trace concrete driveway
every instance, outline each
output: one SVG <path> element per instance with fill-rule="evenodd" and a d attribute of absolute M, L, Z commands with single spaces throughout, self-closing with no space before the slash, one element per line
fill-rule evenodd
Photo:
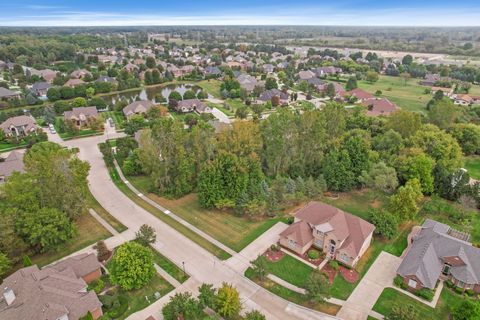
<path fill-rule="evenodd" d="M 398 257 L 382 251 L 368 271 L 349 297 L 346 302 L 337 315 L 339 318 L 349 320 L 365 320 L 384 289 L 391 286 L 396 275 L 396 272 L 402 260 Z"/>

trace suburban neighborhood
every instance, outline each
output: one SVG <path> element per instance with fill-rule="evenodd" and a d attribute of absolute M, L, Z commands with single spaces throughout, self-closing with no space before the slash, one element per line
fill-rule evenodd
<path fill-rule="evenodd" d="M 245 320 L 373 320 L 480 320 L 480 29 L 465 11 L 479 11 L 478 3 L 452 5 L 440 2 L 428 12 L 429 19 L 418 23 L 417 14 L 405 14 L 410 7 L 427 16 L 425 6 L 376 2 L 370 11 L 353 4 L 328 8 L 301 1 L 294 6 L 282 1 L 275 3 L 220 4 L 187 2 L 183 4 L 126 3 L 58 3 L 48 0 L 40 5 L 28 0 L 26 4 L 11 4 L 11 16 L 0 13 L 0 320 L 203 320 L 210 319 Z M 349 5 L 359 26 L 343 22 L 350 17 Z M 318 16 L 330 17 L 332 23 L 318 22 Z M 447 24 L 442 9 L 453 12 Z"/>

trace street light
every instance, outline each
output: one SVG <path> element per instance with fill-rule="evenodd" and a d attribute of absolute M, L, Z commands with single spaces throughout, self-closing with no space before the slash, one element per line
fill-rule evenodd
<path fill-rule="evenodd" d="M 185 266 L 185 263 L 186 262 L 182 261 L 183 271 L 186 276 Z"/>

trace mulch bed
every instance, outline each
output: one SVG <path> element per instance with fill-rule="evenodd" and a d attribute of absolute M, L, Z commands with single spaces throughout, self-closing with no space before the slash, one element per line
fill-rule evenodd
<path fill-rule="evenodd" d="M 352 283 L 356 283 L 359 279 L 359 273 L 356 271 L 355 270 L 346 268 L 342 266 L 340 266 L 339 271 L 342 276 L 347 282 Z"/>
<path fill-rule="evenodd" d="M 272 262 L 276 262 L 282 259 L 285 254 L 284 252 L 280 250 L 276 251 L 270 250 L 270 249 L 266 251 L 264 255 L 267 259 L 267 260 Z"/>
<path fill-rule="evenodd" d="M 335 271 L 328 263 L 320 270 L 328 276 L 330 284 L 333 284 L 335 277 L 337 273 L 336 269 Z"/>
<path fill-rule="evenodd" d="M 296 254 L 298 256 L 304 260 L 309 262 L 315 265 L 315 266 L 319 266 L 322 262 L 325 259 L 321 257 L 319 259 L 313 260 L 308 257 L 308 249 L 306 253 L 302 255 Z"/>

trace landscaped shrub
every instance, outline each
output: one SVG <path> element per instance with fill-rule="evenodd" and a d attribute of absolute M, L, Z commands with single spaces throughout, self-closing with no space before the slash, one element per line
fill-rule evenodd
<path fill-rule="evenodd" d="M 475 291 L 472 289 L 468 289 L 465 291 L 468 296 L 473 296 L 475 295 Z"/>
<path fill-rule="evenodd" d="M 464 288 L 456 287 L 455 288 L 455 292 L 459 294 L 462 294 L 464 290 L 462 289 Z"/>
<path fill-rule="evenodd" d="M 434 291 L 426 288 L 423 288 L 423 289 L 416 291 L 415 294 L 420 297 L 426 300 L 431 301 L 433 300 L 434 295 Z"/>
<path fill-rule="evenodd" d="M 398 287 L 401 287 L 404 282 L 402 277 L 398 275 L 394 278 L 394 285 Z"/>
<path fill-rule="evenodd" d="M 337 270 L 339 269 L 339 263 L 337 261 L 331 260 L 329 263 L 330 267 L 332 267 L 332 269 Z"/>
<path fill-rule="evenodd" d="M 98 280 L 93 281 L 89 284 L 87 288 L 88 290 L 92 290 L 97 294 L 98 294 L 104 289 L 105 285 L 102 279 L 98 279 Z"/>
<path fill-rule="evenodd" d="M 312 250 L 314 249 L 310 250 L 309 250 L 307 254 L 310 259 L 315 260 L 319 259 L 319 252 L 316 250 Z"/>
<path fill-rule="evenodd" d="M 445 280 L 445 285 L 449 288 L 453 288 L 454 286 L 453 282 L 451 280 L 447 280 L 446 282 Z"/>
<path fill-rule="evenodd" d="M 293 216 L 289 216 L 287 219 L 287 224 L 291 225 L 292 224 L 294 223 L 295 218 Z"/>
<path fill-rule="evenodd" d="M 276 252 L 280 251 L 280 247 L 276 244 L 272 244 L 270 248 L 270 250 Z"/>

